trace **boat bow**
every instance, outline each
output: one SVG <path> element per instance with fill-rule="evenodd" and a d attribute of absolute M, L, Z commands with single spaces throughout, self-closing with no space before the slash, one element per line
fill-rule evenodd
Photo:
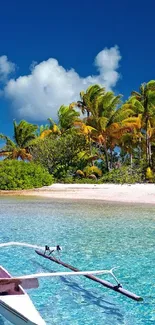
<path fill-rule="evenodd" d="M 0 312 L 4 317 L 9 318 L 7 317 L 10 313 L 12 316 L 12 320 L 15 319 L 15 324 L 17 324 L 17 319 L 19 319 L 19 325 L 21 324 L 34 325 L 46 325 L 45 321 L 42 318 L 39 313 L 34 306 L 32 302 L 27 294 L 23 294 L 25 295 L 12 295 L 0 296 Z"/>

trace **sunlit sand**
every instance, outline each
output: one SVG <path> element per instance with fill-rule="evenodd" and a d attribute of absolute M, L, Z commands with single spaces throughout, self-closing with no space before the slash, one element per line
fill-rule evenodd
<path fill-rule="evenodd" d="M 103 184 L 99 185 L 93 184 L 54 184 L 52 185 L 37 189 L 30 190 L 14 191 L 0 191 L 0 195 L 16 195 L 37 196 L 60 199 L 72 199 L 99 200 L 115 202 L 121 202 L 142 203 L 146 203 L 155 204 L 155 184 L 132 184 L 134 185 L 126 184 L 122 185 L 114 184 Z"/>

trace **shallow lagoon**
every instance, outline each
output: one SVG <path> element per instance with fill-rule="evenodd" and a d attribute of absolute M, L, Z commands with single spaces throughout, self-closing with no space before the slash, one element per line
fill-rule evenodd
<path fill-rule="evenodd" d="M 0 197 L 0 242 L 13 241 L 19 241 L 41 245 L 47 244 L 52 245 L 60 244 L 63 248 L 61 259 L 83 270 L 94 269 L 106 269 L 116 266 L 120 266 L 115 272 L 123 286 L 139 295 L 143 296 L 144 302 L 138 303 L 105 288 L 83 277 L 64 277 L 40 280 L 40 289 L 29 291 L 31 298 L 48 325 L 128 325 L 155 325 L 155 248 L 154 244 L 155 232 L 155 206 L 145 205 L 117 204 L 102 202 L 53 200 L 41 198 L 21 198 Z M 37 272 L 67 270 L 62 267 L 44 259 L 36 255 L 32 249 L 19 247 L 9 248 L 0 249 L 0 263 L 14 275 L 18 275 Z M 0 325 L 10 325 L 4 318 L 0 317 Z M 111 279 L 106 276 L 107 281 Z"/>

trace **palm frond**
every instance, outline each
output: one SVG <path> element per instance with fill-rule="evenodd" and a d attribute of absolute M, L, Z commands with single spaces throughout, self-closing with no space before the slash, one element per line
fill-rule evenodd
<path fill-rule="evenodd" d="M 49 118 L 47 119 L 50 124 L 50 127 L 48 128 L 52 129 L 54 124 L 55 124 L 54 120 L 51 118 Z"/>
<path fill-rule="evenodd" d="M 100 129 L 103 130 L 105 130 L 108 122 L 108 118 L 106 117 L 100 117 L 98 123 L 100 125 Z"/>
<path fill-rule="evenodd" d="M 12 148 L 16 147 L 16 145 L 9 137 L 2 134 L 0 134 L 0 139 L 4 140 L 5 142 L 6 140 L 6 146 L 10 148 Z"/>
<path fill-rule="evenodd" d="M 147 85 L 147 89 L 153 91 L 155 91 L 155 80 L 152 80 L 148 82 Z"/>
<path fill-rule="evenodd" d="M 39 138 L 42 139 L 46 138 L 47 136 L 51 135 L 52 131 L 53 130 L 48 129 L 50 130 L 45 130 L 41 133 Z"/>

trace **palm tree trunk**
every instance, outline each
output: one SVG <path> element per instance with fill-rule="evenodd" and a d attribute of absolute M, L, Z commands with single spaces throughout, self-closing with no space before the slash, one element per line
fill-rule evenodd
<path fill-rule="evenodd" d="M 104 145 L 105 161 L 106 163 L 106 168 L 108 172 L 110 171 L 109 166 L 109 162 L 108 151 L 106 147 L 106 145 Z"/>
<path fill-rule="evenodd" d="M 133 166 L 133 155 L 134 154 L 130 153 L 130 161 L 131 169 Z"/>
<path fill-rule="evenodd" d="M 89 145 L 90 155 L 92 155 L 92 146 L 91 137 L 89 133 L 88 135 L 88 139 Z"/>
<path fill-rule="evenodd" d="M 113 161 L 113 150 L 111 148 L 110 153 L 110 169 L 112 169 Z"/>
<path fill-rule="evenodd" d="M 148 147 L 149 155 L 149 166 L 151 166 L 152 165 L 151 160 L 152 152 L 151 151 L 151 147 L 150 138 L 149 140 L 149 145 L 148 143 L 149 149 Z"/>
<path fill-rule="evenodd" d="M 149 166 L 150 166 L 150 162 L 149 151 L 149 143 L 148 128 L 148 120 L 149 120 L 147 116 L 146 121 L 146 161 L 148 165 Z"/>
<path fill-rule="evenodd" d="M 139 139 L 139 160 L 141 160 L 142 154 L 142 145 L 141 136 Z"/>
<path fill-rule="evenodd" d="M 144 94 L 144 112 L 146 120 L 145 119 L 146 123 L 146 161 L 149 167 L 149 143 L 148 128 L 149 117 L 148 114 L 148 99 L 146 91 Z"/>

